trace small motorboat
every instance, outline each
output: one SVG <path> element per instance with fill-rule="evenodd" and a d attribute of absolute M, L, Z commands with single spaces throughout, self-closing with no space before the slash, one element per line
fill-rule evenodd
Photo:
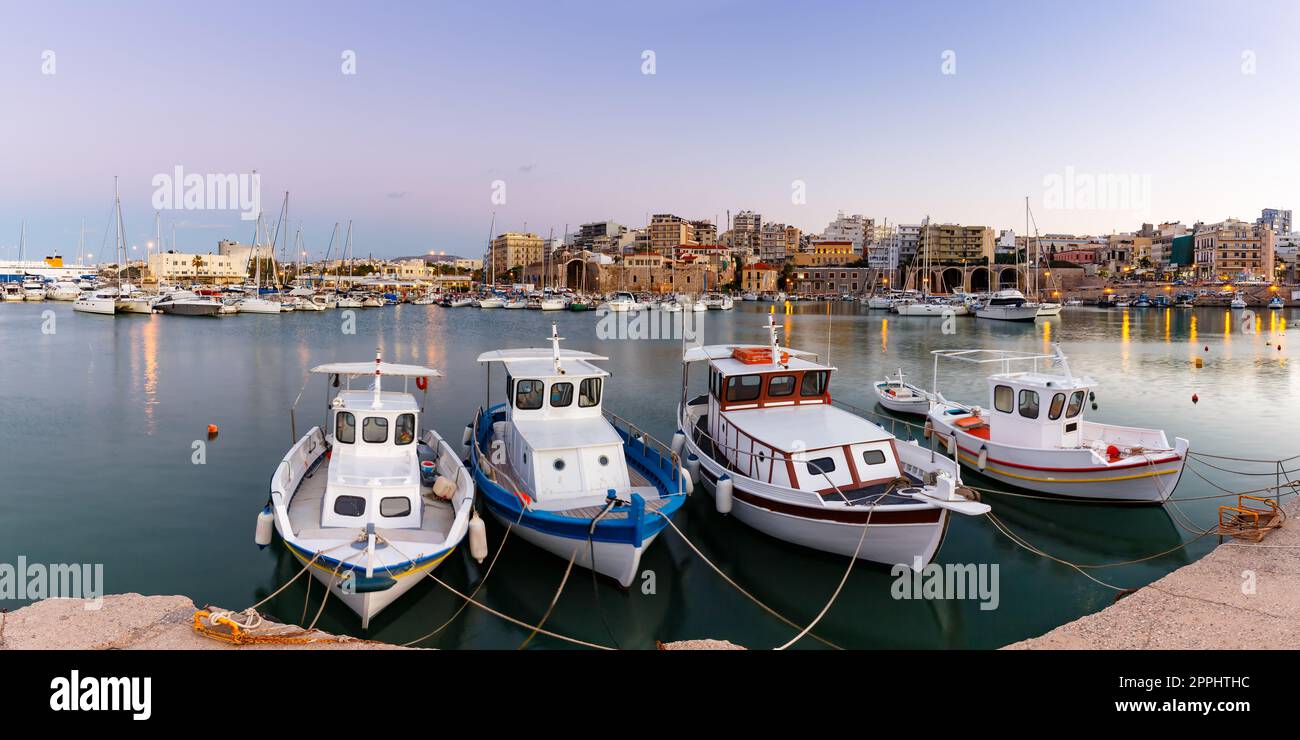
<path fill-rule="evenodd" d="M 1062 309 L 1062 304 L 1055 302 L 1043 302 L 1038 304 L 1038 317 L 1045 317 L 1056 316 L 1060 314 Z"/>
<path fill-rule="evenodd" d="M 1005 289 L 994 292 L 975 312 L 978 318 L 1008 321 L 1029 322 L 1033 321 L 1038 317 L 1039 306 L 1028 301 L 1020 291 L 1015 289 Z"/>
<path fill-rule="evenodd" d="M 43 301 L 46 299 L 46 290 L 44 282 L 41 278 L 33 276 L 25 277 L 22 283 L 23 300 L 32 302 Z"/>
<path fill-rule="evenodd" d="M 932 561 L 944 539 L 950 513 L 978 516 L 991 510 L 963 490 L 958 464 L 914 442 L 904 442 L 863 417 L 831 402 L 828 380 L 836 368 L 820 363 L 814 353 L 778 346 L 775 318 L 768 316 L 768 345 L 709 345 L 685 350 L 682 398 L 686 398 L 691 363 L 708 363 L 708 392 L 679 405 L 678 424 L 687 458 L 687 473 L 715 497 L 715 508 L 772 537 L 819 550 L 889 565 L 903 564 L 918 570 Z"/>
<path fill-rule="evenodd" d="M 467 296 L 453 299 L 449 302 L 448 307 L 455 308 L 467 307 L 475 305 L 474 299 Z"/>
<path fill-rule="evenodd" d="M 346 294 L 337 298 L 336 304 L 338 308 L 360 308 L 363 304 L 361 298 L 354 295 Z"/>
<path fill-rule="evenodd" d="M 646 307 L 638 301 L 633 293 L 625 291 L 620 291 L 613 294 L 611 298 L 604 303 L 602 307 L 611 312 L 627 312 L 640 310 Z"/>
<path fill-rule="evenodd" d="M 708 310 L 731 310 L 734 306 L 734 301 L 728 294 L 714 292 L 704 296 L 701 302 Z"/>
<path fill-rule="evenodd" d="M 51 283 L 46 289 L 46 298 L 50 300 L 66 302 L 74 301 L 81 296 L 82 291 L 77 282 L 65 280 L 62 280 Z"/>
<path fill-rule="evenodd" d="M 1102 424 L 1084 419 L 1085 406 L 1095 402 L 1095 380 L 1073 375 L 1058 344 L 1052 354 L 977 349 L 936 351 L 936 395 L 925 427 L 935 449 L 944 450 L 964 465 L 1002 483 L 1039 492 L 1073 498 L 1162 503 L 1173 493 L 1182 473 L 1190 443 L 1178 437 L 1171 446 L 1162 430 Z M 938 358 L 999 367 L 1004 371 L 988 376 L 990 408 L 948 401 L 938 390 Z M 1011 363 L 1029 363 L 1029 371 L 1011 371 Z M 1061 372 L 1040 371 L 1040 365 L 1056 366 Z"/>
<path fill-rule="evenodd" d="M 1080 299 L 1076 298 L 1072 298 L 1067 300 L 1063 306 L 1070 307 L 1076 307 L 1083 306 L 1084 302 Z"/>
<path fill-rule="evenodd" d="M 386 299 L 379 295 L 371 293 L 363 296 L 361 300 L 361 307 L 370 308 L 386 306 Z"/>
<path fill-rule="evenodd" d="M 485 309 L 489 309 L 504 308 L 506 305 L 506 300 L 499 296 L 491 295 L 477 302 L 479 307 Z"/>
<path fill-rule="evenodd" d="M 551 349 L 506 349 L 483 353 L 478 362 L 506 366 L 507 401 L 478 411 L 465 436 L 473 444 L 467 455 L 485 505 L 494 518 L 527 541 L 567 561 L 610 577 L 626 588 L 638 576 L 641 557 L 683 503 L 690 488 L 677 454 L 626 422 L 620 430 L 617 417 L 606 418 L 600 405 L 610 374 L 591 363 L 608 359 L 591 353 L 560 349 L 558 332 L 552 324 Z"/>
<path fill-rule="evenodd" d="M 933 298 L 899 304 L 897 312 L 900 316 L 938 317 L 943 318 L 951 316 L 964 315 L 968 314 L 968 309 L 964 303 L 955 303 Z"/>
<path fill-rule="evenodd" d="M 344 388 L 328 393 L 324 428 L 314 427 L 295 443 L 275 469 L 270 482 L 270 498 L 258 520 L 256 542 L 260 547 L 271 543 L 271 523 L 290 553 L 337 598 L 360 616 L 363 630 L 380 612 L 416 585 L 471 532 L 471 552 L 480 558 L 486 551 L 485 531 L 474 513 L 474 483 L 456 452 L 422 417 L 422 405 L 411 393 L 382 390 L 383 377 L 399 377 L 427 390 L 428 380 L 441 374 L 428 367 L 386 363 L 377 355 L 375 362 L 334 363 L 315 366 L 309 372 L 329 376 L 332 385 L 342 380 Z M 374 382 L 369 389 L 351 389 L 353 380 L 370 378 Z"/>
<path fill-rule="evenodd" d="M 888 409 L 899 413 L 925 415 L 929 410 L 933 395 L 917 386 L 906 382 L 901 368 L 899 368 L 895 377 L 886 376 L 884 380 L 874 384 L 878 403 Z"/>
<path fill-rule="evenodd" d="M 1248 307 L 1248 303 L 1244 297 L 1240 295 L 1236 295 L 1230 302 L 1230 308 L 1235 309 L 1244 309 Z"/>
<path fill-rule="evenodd" d="M 165 314 L 187 316 L 219 316 L 223 305 L 220 301 L 210 297 L 200 296 L 189 290 L 176 290 L 169 293 L 154 304 L 154 309 Z"/>
<path fill-rule="evenodd" d="M 3 285 L 2 294 L 3 300 L 7 302 L 21 302 L 25 300 L 24 292 L 21 283 L 13 282 L 8 282 Z"/>
<path fill-rule="evenodd" d="M 1285 301 L 1279 296 L 1273 296 L 1268 303 L 1268 308 L 1272 310 L 1280 310 L 1285 308 Z"/>
<path fill-rule="evenodd" d="M 116 305 L 117 290 L 113 288 L 104 288 L 97 291 L 84 293 L 73 302 L 73 310 L 80 312 L 105 315 L 112 315 L 117 312 Z"/>

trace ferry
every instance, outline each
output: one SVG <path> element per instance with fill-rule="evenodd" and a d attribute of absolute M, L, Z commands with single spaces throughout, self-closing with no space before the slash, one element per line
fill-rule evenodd
<path fill-rule="evenodd" d="M 1173 492 L 1184 469 L 1190 442 L 1178 437 L 1171 446 L 1162 430 L 1112 425 L 1085 420 L 1085 411 L 1095 397 L 1095 380 L 1073 375 L 1059 344 L 1050 355 L 985 349 L 935 350 L 935 399 L 927 416 L 926 437 L 964 465 L 1007 485 L 1064 497 L 1118 501 L 1164 503 Z M 989 408 L 949 401 L 939 391 L 938 369 L 940 359 L 995 366 L 1003 371 L 988 376 Z M 1013 371 L 1012 364 L 1031 366 L 1028 371 Z"/>
<path fill-rule="evenodd" d="M 831 402 L 829 380 L 836 368 L 820 363 L 814 353 L 778 346 L 775 321 L 769 316 L 767 345 L 713 345 L 688 348 L 683 355 L 684 373 L 678 422 L 689 474 L 713 496 L 717 510 L 773 537 L 810 548 L 889 565 L 904 564 L 914 568 L 929 564 L 940 548 L 952 513 L 974 516 L 990 511 L 962 487 L 959 465 L 935 451 L 896 439 L 881 427 Z M 708 366 L 708 392 L 688 400 L 689 367 L 698 362 Z"/>
<path fill-rule="evenodd" d="M 549 349 L 505 349 L 482 353 L 477 359 L 488 366 L 489 388 L 493 364 L 505 367 L 506 402 L 480 409 L 465 432 L 466 455 L 486 508 L 496 520 L 527 541 L 568 562 L 609 577 L 628 588 L 638 575 L 641 557 L 680 508 L 691 488 L 677 455 L 630 424 L 602 411 L 603 394 L 610 375 L 592 363 L 608 359 L 591 353 L 560 349 L 560 338 L 553 323 Z"/>
<path fill-rule="evenodd" d="M 437 370 L 421 366 L 385 363 L 377 352 L 375 362 L 331 363 L 312 367 L 309 373 L 328 376 L 331 389 L 342 380 L 343 388 L 328 394 L 324 429 L 314 426 L 290 448 L 271 476 L 269 501 L 258 517 L 255 540 L 260 547 L 270 544 L 272 524 L 290 553 L 339 599 L 360 617 L 363 630 L 378 613 L 409 591 L 470 535 L 471 555 L 481 561 L 486 554 L 484 523 L 474 515 L 474 485 L 457 452 L 423 420 L 422 405 L 409 390 L 410 382 L 427 393 L 428 379 L 441 376 Z M 383 391 L 383 377 L 403 378 L 403 391 Z M 374 379 L 370 389 L 352 389 L 352 381 L 361 378 Z"/>

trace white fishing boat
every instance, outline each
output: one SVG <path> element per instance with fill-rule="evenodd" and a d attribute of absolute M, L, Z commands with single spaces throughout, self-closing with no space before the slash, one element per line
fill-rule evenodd
<path fill-rule="evenodd" d="M 705 295 L 701 302 L 708 310 L 731 310 L 734 306 L 734 300 L 728 295 L 723 293 L 714 292 Z"/>
<path fill-rule="evenodd" d="M 1240 295 L 1236 295 L 1230 302 L 1230 308 L 1235 309 L 1244 309 L 1248 307 L 1248 303 L 1244 297 Z"/>
<path fill-rule="evenodd" d="M 1279 296 L 1273 296 L 1268 303 L 1268 308 L 1272 310 L 1279 310 L 1285 308 L 1285 301 Z"/>
<path fill-rule="evenodd" d="M 990 508 L 963 495 L 959 468 L 954 461 L 912 442 L 901 442 L 875 423 L 831 403 L 828 380 L 836 368 L 820 363 L 814 353 L 778 346 L 776 321 L 769 315 L 767 345 L 710 345 L 685 350 L 682 397 L 678 418 L 691 476 L 713 495 L 719 512 L 732 513 L 745 524 L 776 538 L 815 549 L 891 565 L 923 566 L 931 561 L 942 543 L 950 513 L 981 515 Z M 686 401 L 690 364 L 705 361 L 709 370 L 708 393 Z"/>
<path fill-rule="evenodd" d="M 1008 321 L 1030 322 L 1038 317 L 1038 305 L 1029 302 L 1018 289 L 1003 289 L 995 292 L 975 311 L 978 318 Z"/>
<path fill-rule="evenodd" d="M 1062 308 L 1062 304 L 1055 302 L 1044 302 L 1038 304 L 1037 317 L 1055 316 L 1060 315 Z"/>
<path fill-rule="evenodd" d="M 500 362 L 506 369 L 508 401 L 479 411 L 466 433 L 474 448 L 467 457 L 486 506 L 495 518 L 525 540 L 572 563 L 610 577 L 626 588 L 638 577 L 640 559 L 691 491 L 676 454 L 634 427 L 602 413 L 602 395 L 610 374 L 591 363 L 608 359 L 591 353 L 559 349 L 560 339 L 553 324 L 549 349 L 507 349 L 484 353 L 478 360 L 490 366 Z"/>
<path fill-rule="evenodd" d="M 1085 407 L 1094 399 L 1095 380 L 1073 375 L 1058 344 L 1050 354 L 975 349 L 934 351 L 936 398 L 928 414 L 927 431 L 934 439 L 931 445 L 959 459 L 962 464 L 1000 482 L 1038 492 L 1076 498 L 1163 503 L 1179 482 L 1190 444 L 1178 437 L 1171 446 L 1162 430 L 1110 425 L 1084 420 Z M 949 401 L 937 389 L 940 358 L 1002 369 L 988 378 L 990 409 Z M 1012 363 L 1031 366 L 1027 371 L 1012 371 Z"/>
<path fill-rule="evenodd" d="M 884 380 L 874 384 L 878 403 L 888 409 L 900 413 L 924 415 L 928 412 L 933 398 L 932 394 L 913 384 L 905 382 L 904 372 L 899 368 L 895 377 L 886 376 Z"/>
<path fill-rule="evenodd" d="M 406 387 L 413 381 L 427 389 L 427 380 L 441 373 L 422 366 L 383 363 L 378 356 L 374 362 L 334 363 L 312 367 L 310 372 L 343 381 L 343 388 L 329 395 L 324 428 L 314 427 L 298 440 L 275 469 L 270 486 L 270 499 L 258 518 L 256 541 L 260 547 L 271 543 L 271 523 L 289 552 L 338 598 L 360 616 L 363 629 L 381 611 L 411 589 L 448 556 L 471 530 L 471 553 L 481 560 L 487 549 L 481 522 L 474 525 L 474 484 L 458 455 L 422 418 L 422 405 Z M 404 391 L 385 391 L 380 387 L 385 376 L 403 378 Z M 371 389 L 353 390 L 353 379 L 373 378 Z"/>

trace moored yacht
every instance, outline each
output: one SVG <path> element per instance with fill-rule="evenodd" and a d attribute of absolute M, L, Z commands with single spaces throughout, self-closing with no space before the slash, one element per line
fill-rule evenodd
<path fill-rule="evenodd" d="M 468 459 L 487 508 L 498 521 L 529 542 L 565 560 L 610 577 L 627 588 L 637 576 L 640 558 L 684 501 L 691 487 L 676 454 L 627 423 L 619 430 L 617 417 L 606 418 L 602 411 L 603 391 L 610 374 L 591 363 L 607 359 L 590 353 L 559 349 L 560 339 L 553 324 L 549 349 L 507 349 L 483 353 L 477 361 L 488 364 L 489 384 L 492 364 L 500 363 L 506 370 L 506 402 L 480 410 L 467 430 Z"/>
<path fill-rule="evenodd" d="M 223 306 L 222 302 L 212 297 L 200 296 L 189 290 L 172 290 L 153 305 L 154 309 L 165 314 L 188 316 L 219 316 Z"/>
<path fill-rule="evenodd" d="M 625 291 L 617 291 L 609 300 L 604 303 L 602 307 L 611 312 L 626 312 L 640 310 L 646 307 L 638 301 L 633 293 Z"/>
<path fill-rule="evenodd" d="M 1025 296 L 1017 289 L 1004 289 L 993 292 L 986 301 L 975 310 L 977 318 L 1026 322 L 1035 320 L 1039 314 L 1039 306 L 1026 300 Z"/>
<path fill-rule="evenodd" d="M 734 306 L 734 301 L 728 294 L 714 292 L 704 296 L 701 301 L 706 308 L 710 310 L 731 310 Z"/>
<path fill-rule="evenodd" d="M 423 419 L 420 404 L 412 393 L 382 390 L 383 377 L 397 377 L 427 388 L 428 379 L 441 374 L 430 367 L 383 363 L 377 354 L 375 362 L 333 363 L 312 367 L 310 372 L 345 382 L 327 403 L 325 429 L 314 427 L 295 443 L 276 468 L 270 483 L 270 500 L 258 519 L 257 545 L 269 545 L 271 522 L 291 554 L 339 599 L 360 616 L 362 627 L 416 584 L 450 554 L 472 528 L 471 548 L 481 556 L 487 550 L 481 524 L 473 525 L 474 485 L 457 454 Z M 353 379 L 373 378 L 371 389 L 352 390 Z"/>
<path fill-rule="evenodd" d="M 742 522 L 773 537 L 823 551 L 887 564 L 926 565 L 936 555 L 946 531 L 949 514 L 981 515 L 990 507 L 963 496 L 959 469 L 954 461 L 912 442 L 902 442 L 877 425 L 830 402 L 829 379 L 835 368 L 818 362 L 814 353 L 778 346 L 775 321 L 769 316 L 767 345 L 716 345 L 688 348 L 684 354 L 683 392 L 678 421 L 688 451 L 688 470 L 714 497 L 718 511 L 734 513 Z M 689 366 L 695 362 L 707 362 L 709 374 L 708 393 L 686 401 Z"/>
<path fill-rule="evenodd" d="M 1066 497 L 1163 503 L 1179 482 L 1190 444 L 1186 439 L 1176 438 L 1172 447 L 1162 430 L 1101 424 L 1084 419 L 1085 408 L 1091 402 L 1095 380 L 1071 374 L 1067 361 L 1058 344 L 1051 355 L 979 349 L 934 351 L 936 399 L 928 412 L 927 432 L 935 438 L 934 445 L 982 474 L 1009 485 Z M 949 401 L 938 392 L 938 368 L 940 358 L 1001 368 L 1002 372 L 988 376 L 989 408 Z M 1030 363 L 1030 370 L 1012 372 L 1011 363 Z M 1040 365 L 1060 367 L 1060 372 L 1040 371 Z"/>

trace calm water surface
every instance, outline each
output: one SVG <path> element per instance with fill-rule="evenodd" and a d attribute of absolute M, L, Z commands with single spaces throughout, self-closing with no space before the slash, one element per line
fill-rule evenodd
<path fill-rule="evenodd" d="M 569 348 L 599 351 L 612 357 L 605 406 L 666 441 L 671 435 L 681 376 L 679 341 L 596 341 L 597 315 L 406 306 L 356 311 L 356 335 L 343 334 L 340 312 L 198 319 L 155 315 L 110 318 L 73 313 L 70 304 L 0 304 L 0 562 L 103 563 L 109 593 L 184 594 L 197 601 L 241 609 L 273 591 L 299 569 L 279 543 L 262 551 L 253 544 L 254 517 L 267 498 L 268 479 L 292 441 L 288 411 L 314 363 L 371 360 L 378 345 L 388 360 L 432 365 L 448 376 L 432 382 L 427 419 L 454 444 L 486 394 L 485 372 L 474 360 L 485 349 L 541 345 L 554 319 Z M 1194 451 L 1278 458 L 1297 452 L 1294 433 L 1282 422 L 1300 410 L 1300 383 L 1283 323 L 1300 315 L 1263 312 L 1253 328 L 1222 309 L 1069 309 L 1059 318 L 1024 326 L 962 318 L 949 336 L 937 320 L 894 316 L 838 303 L 796 305 L 794 316 L 779 316 L 787 344 L 820 353 L 838 368 L 831 393 L 862 408 L 872 406 L 870 382 L 899 367 L 929 386 L 931 349 L 969 347 L 1047 351 L 1051 341 L 1063 342 L 1074 371 L 1099 380 L 1097 421 L 1156 427 L 1191 440 Z M 1022 551 L 982 518 L 955 517 L 937 562 L 999 564 L 999 604 L 983 611 L 977 601 L 907 601 L 891 599 L 889 569 L 860 562 L 817 633 L 842 646 L 858 648 L 990 648 L 1035 635 L 1112 603 L 1115 593 L 1060 565 Z M 653 574 L 653 594 L 622 590 L 576 569 L 546 627 L 600 644 L 649 649 L 656 640 L 720 637 L 759 649 L 784 643 L 795 632 L 732 590 L 669 530 L 654 544 L 642 565 Z M 1185 500 L 1177 509 L 1052 502 L 990 495 L 995 511 L 1011 529 L 1047 552 L 1080 564 L 1125 561 L 1163 551 L 1194 538 L 1179 522 L 1211 525 L 1219 500 Z M 675 521 L 707 555 L 759 598 L 802 625 L 819 611 L 843 574 L 845 559 L 781 543 L 717 514 L 701 492 Z M 564 572 L 564 562 L 512 537 L 479 599 L 528 623 L 540 620 Z M 430 580 L 376 618 L 367 636 L 396 643 L 413 640 L 446 621 L 461 601 Z M 514 648 L 527 632 L 471 607 L 427 646 Z M 736 311 L 703 315 L 705 341 L 764 342 L 765 304 L 738 303 Z M 1115 586 L 1138 587 L 1204 554 L 1215 542 L 1204 537 L 1188 547 L 1141 564 L 1092 572 Z M 982 376 L 953 367 L 942 377 L 945 395 L 987 406 Z M 440 567 L 439 575 L 457 588 L 472 589 L 483 573 L 462 547 Z M 305 578 L 266 607 L 279 620 L 299 622 L 304 612 Z M 298 409 L 298 434 L 323 418 L 324 383 L 313 378 Z M 352 612 L 331 602 L 319 622 L 327 630 L 362 635 Z M 193 446 L 211 422 L 221 427 L 203 465 L 192 464 Z M 1174 498 L 1194 499 L 1217 491 L 1188 472 Z M 503 530 L 489 519 L 490 544 L 494 552 Z M 55 333 L 42 333 L 44 311 L 53 311 Z M 540 636 L 529 647 L 561 647 L 562 643 Z M 500 399 L 499 369 L 492 382 L 492 402 Z M 308 620 L 323 591 L 315 584 Z M 968 484 L 996 486 L 968 472 Z"/>

